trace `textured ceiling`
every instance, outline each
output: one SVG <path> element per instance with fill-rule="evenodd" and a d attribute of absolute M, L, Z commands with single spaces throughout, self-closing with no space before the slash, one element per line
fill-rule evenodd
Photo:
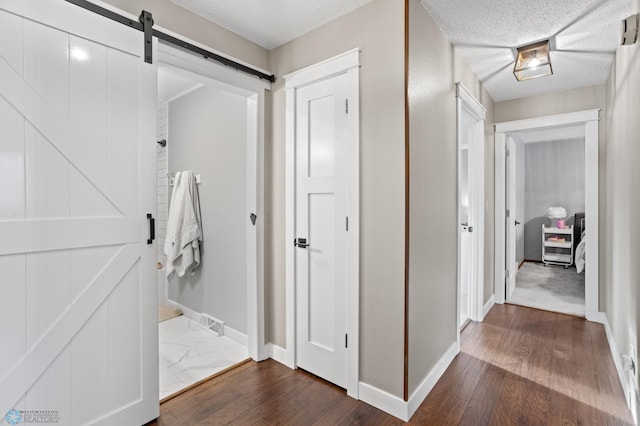
<path fill-rule="evenodd" d="M 423 5 L 484 85 L 494 100 L 499 101 L 598 84 L 606 81 L 620 36 L 620 21 L 631 13 L 629 0 L 420 0 Z M 551 59 L 554 75 L 521 82 L 517 81 L 512 73 L 516 47 L 551 38 Z"/>
<path fill-rule="evenodd" d="M 269 50 L 279 46 L 315 28 L 365 4 L 373 0 L 171 0 L 172 2 L 192 11 L 241 36 Z"/>

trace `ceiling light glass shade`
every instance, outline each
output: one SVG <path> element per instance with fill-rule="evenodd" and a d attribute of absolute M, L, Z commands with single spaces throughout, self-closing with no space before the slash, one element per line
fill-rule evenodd
<path fill-rule="evenodd" d="M 514 67 L 513 73 L 518 81 L 522 81 L 545 76 L 553 74 L 549 53 L 549 41 L 545 40 L 537 43 L 521 47 L 517 49 L 517 58 Z"/>

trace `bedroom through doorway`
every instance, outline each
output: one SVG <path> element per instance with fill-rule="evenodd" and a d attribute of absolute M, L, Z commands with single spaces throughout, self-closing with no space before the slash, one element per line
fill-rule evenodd
<path fill-rule="evenodd" d="M 585 304 L 585 256 L 587 219 L 585 214 L 586 206 L 585 186 L 586 174 L 584 126 L 573 126 L 510 134 L 506 140 L 507 210 L 507 229 L 511 242 L 506 254 L 514 276 L 507 278 L 507 285 L 506 301 L 510 303 L 584 317 L 586 313 Z"/>

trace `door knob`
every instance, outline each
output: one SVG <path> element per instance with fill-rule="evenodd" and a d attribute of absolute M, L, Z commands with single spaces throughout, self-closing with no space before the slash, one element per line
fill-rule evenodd
<path fill-rule="evenodd" d="M 306 238 L 296 238 L 294 241 L 294 245 L 297 247 L 302 248 L 307 248 L 309 245 Z"/>
<path fill-rule="evenodd" d="M 515 225 L 520 225 L 521 223 L 520 222 L 516 220 L 515 223 Z"/>

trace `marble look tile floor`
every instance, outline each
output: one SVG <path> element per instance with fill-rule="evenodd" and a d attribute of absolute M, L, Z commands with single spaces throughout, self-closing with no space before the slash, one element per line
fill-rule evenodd
<path fill-rule="evenodd" d="M 565 269 L 561 266 L 553 265 L 545 266 L 541 263 L 525 262 L 516 277 L 516 287 L 508 302 L 520 305 L 585 317 L 585 273 L 578 274 L 573 266 Z"/>
<path fill-rule="evenodd" d="M 242 361 L 248 359 L 248 351 L 246 347 L 225 336 L 219 336 L 184 315 L 159 323 L 159 370 L 160 400 L 222 370 Z"/>

